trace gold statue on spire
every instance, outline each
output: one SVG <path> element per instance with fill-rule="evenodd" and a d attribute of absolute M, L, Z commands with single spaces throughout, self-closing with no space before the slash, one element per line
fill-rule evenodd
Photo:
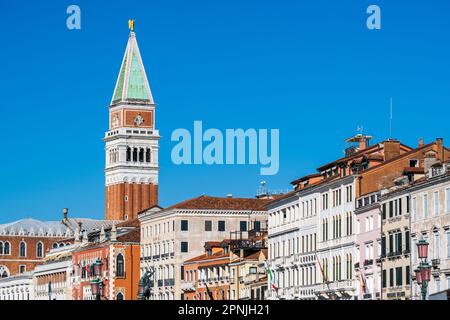
<path fill-rule="evenodd" d="M 135 20 L 134 19 L 130 19 L 128 22 L 129 28 L 133 33 L 134 31 L 134 24 Z"/>

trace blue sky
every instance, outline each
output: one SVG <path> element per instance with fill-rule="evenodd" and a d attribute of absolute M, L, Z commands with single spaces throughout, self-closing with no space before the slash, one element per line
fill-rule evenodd
<path fill-rule="evenodd" d="M 439 136 L 450 142 L 448 123 L 450 112 L 450 21 L 448 17 L 450 6 L 448 0 L 408 1 L 403 0 L 283 1 L 239 0 L 157 1 L 40 0 L 36 1 L 1 1 L 0 31 L 2 40 L 0 82 L 1 93 L 2 135 L 0 203 L 0 223 L 30 216 L 41 219 L 61 219 L 62 207 L 68 207 L 72 216 L 102 218 L 104 214 L 104 145 L 101 138 L 107 128 L 108 108 L 128 36 L 127 19 L 135 18 L 138 41 L 157 107 L 156 122 L 162 136 L 160 147 L 160 205 L 165 206 L 200 194 L 254 196 L 260 180 L 266 180 L 270 189 L 289 188 L 289 182 L 342 155 L 345 138 L 355 134 L 358 124 L 378 142 L 389 137 L 389 96 L 394 102 L 393 137 L 414 147 L 422 136 L 427 143 Z M 174 166 L 169 156 L 174 143 L 169 140 L 175 128 L 192 128 L 194 120 L 202 120 L 204 128 L 280 128 L 280 170 L 276 176 L 260 177 L 259 166 Z M 382 12 L 382 31 L 371 31 L 366 28 L 366 8 L 372 4 L 380 5 Z M 66 27 L 66 9 L 72 3 L 81 7 L 81 30 L 70 31 Z"/>

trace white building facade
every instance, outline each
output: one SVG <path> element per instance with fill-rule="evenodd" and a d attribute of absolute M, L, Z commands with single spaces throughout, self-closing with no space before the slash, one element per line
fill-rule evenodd
<path fill-rule="evenodd" d="M 33 274 L 33 271 L 24 273 L 0 279 L 0 300 L 34 300 Z"/>

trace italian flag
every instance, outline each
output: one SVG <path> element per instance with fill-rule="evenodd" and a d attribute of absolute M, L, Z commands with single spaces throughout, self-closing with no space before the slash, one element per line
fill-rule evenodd
<path fill-rule="evenodd" d="M 268 264 L 266 260 L 265 262 L 265 266 L 266 272 L 268 276 L 269 280 L 269 282 L 271 285 L 272 290 L 276 291 L 276 292 L 278 291 L 278 287 L 273 283 L 273 273 Z"/>

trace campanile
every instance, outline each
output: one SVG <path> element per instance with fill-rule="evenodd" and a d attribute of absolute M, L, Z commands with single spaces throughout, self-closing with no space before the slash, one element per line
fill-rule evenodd
<path fill-rule="evenodd" d="M 136 218 L 139 212 L 152 206 L 158 204 L 158 146 L 159 134 L 155 127 L 155 105 L 138 46 L 134 29 L 134 21 L 129 21 L 130 31 L 127 45 L 113 95 L 109 108 L 109 129 L 104 136 L 106 157 L 105 176 L 106 180 L 105 205 L 105 216 L 107 220 L 127 220 Z"/>

